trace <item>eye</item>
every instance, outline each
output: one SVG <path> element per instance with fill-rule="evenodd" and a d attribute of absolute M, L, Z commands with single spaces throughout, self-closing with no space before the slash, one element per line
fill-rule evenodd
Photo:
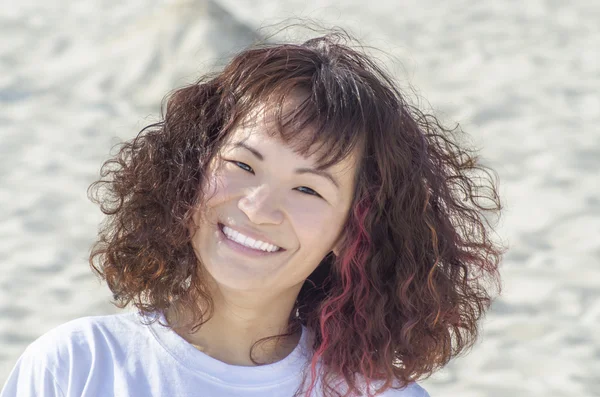
<path fill-rule="evenodd" d="M 234 164 L 238 167 L 244 170 L 253 174 L 254 174 L 254 170 L 248 165 L 242 162 L 238 161 L 229 161 Z"/>
<path fill-rule="evenodd" d="M 251 173 L 254 174 L 254 170 L 247 164 L 239 161 L 231 160 L 225 160 L 228 162 L 234 164 L 238 167 L 243 170 Z M 305 186 L 302 186 L 295 189 L 304 194 L 322 198 L 322 196 L 314 190 Z"/>
<path fill-rule="evenodd" d="M 314 190 L 304 186 L 296 188 L 299 189 L 297 190 L 305 194 L 312 195 L 318 197 L 322 197 L 315 191 Z"/>

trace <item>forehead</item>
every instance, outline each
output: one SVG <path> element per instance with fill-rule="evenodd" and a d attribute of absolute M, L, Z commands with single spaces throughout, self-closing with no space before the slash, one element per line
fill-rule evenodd
<path fill-rule="evenodd" d="M 300 131 L 295 131 L 292 137 L 282 134 L 276 118 L 267 110 L 257 109 L 232 129 L 224 143 L 222 150 L 229 151 L 239 147 L 243 151 L 241 144 L 250 146 L 260 152 L 280 151 L 289 161 L 293 158 L 298 162 L 305 163 L 311 167 L 345 173 L 356 170 L 359 157 L 356 149 L 336 162 L 322 167 L 320 160 L 326 158 L 331 149 L 326 143 L 318 140 L 312 144 L 308 145 L 314 138 L 315 133 L 314 126 L 310 125 Z"/>

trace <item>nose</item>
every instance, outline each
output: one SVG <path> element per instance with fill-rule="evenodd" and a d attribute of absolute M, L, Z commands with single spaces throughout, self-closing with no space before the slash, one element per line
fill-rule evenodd
<path fill-rule="evenodd" d="M 238 208 L 245 213 L 249 220 L 255 224 L 280 224 L 283 220 L 283 213 L 279 207 L 278 200 L 274 191 L 270 187 L 265 184 L 253 188 L 238 201 Z"/>

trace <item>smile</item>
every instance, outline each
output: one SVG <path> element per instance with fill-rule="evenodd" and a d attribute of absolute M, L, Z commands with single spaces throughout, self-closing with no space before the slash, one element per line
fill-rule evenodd
<path fill-rule="evenodd" d="M 254 250 L 272 253 L 280 250 L 281 248 L 277 246 L 260 240 L 256 240 L 237 231 L 227 226 L 222 225 L 221 229 L 223 233 L 228 240 L 233 241 L 243 246 Z"/>

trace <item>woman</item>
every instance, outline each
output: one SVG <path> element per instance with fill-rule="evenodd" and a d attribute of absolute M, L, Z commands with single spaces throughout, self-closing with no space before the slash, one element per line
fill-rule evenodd
<path fill-rule="evenodd" d="M 456 130 L 445 129 L 432 117 L 407 104 L 393 82 L 368 56 L 347 46 L 344 35 L 334 33 L 299 44 L 270 45 L 249 49 L 236 56 L 220 73 L 172 93 L 162 121 L 145 128 L 103 167 L 102 179 L 90 186 L 107 219 L 89 259 L 91 266 L 108 283 L 118 307 L 135 306 L 135 313 L 77 319 L 50 331 L 27 348 L 10 376 L 1 396 L 316 396 L 367 395 L 417 397 L 429 395 L 417 384 L 475 342 L 478 322 L 491 300 L 490 286 L 500 284 L 497 268 L 504 250 L 490 240 L 485 214 L 501 210 L 493 182 L 485 195 L 482 174 L 490 176 L 469 151 L 455 142 Z M 483 197 L 492 201 L 486 207 L 478 201 Z"/>

